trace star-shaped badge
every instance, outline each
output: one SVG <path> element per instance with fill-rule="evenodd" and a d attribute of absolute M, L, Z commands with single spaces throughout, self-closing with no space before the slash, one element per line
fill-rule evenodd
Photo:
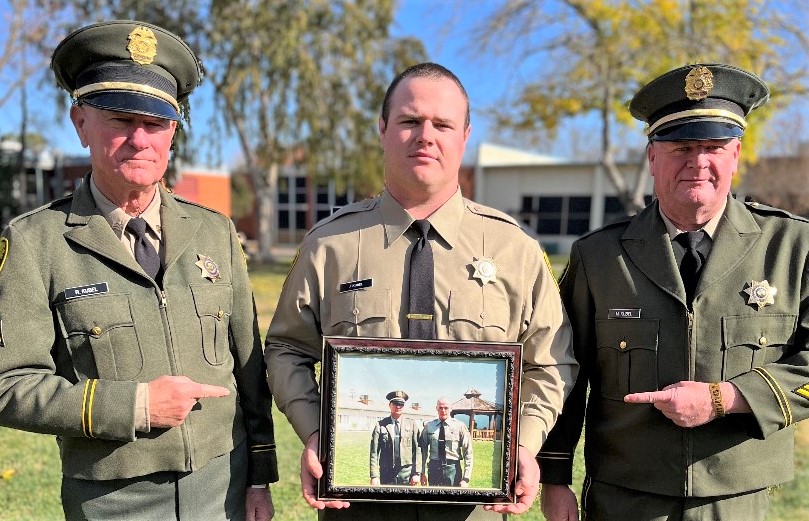
<path fill-rule="evenodd" d="M 201 278 L 207 278 L 213 282 L 216 282 L 220 277 L 221 279 L 219 268 L 215 261 L 206 255 L 201 254 L 197 254 L 199 260 L 194 264 L 201 269 Z"/>
<path fill-rule="evenodd" d="M 777 292 L 777 288 L 770 286 L 767 280 L 759 281 L 752 280 L 744 290 L 749 296 L 747 304 L 756 305 L 761 309 L 766 306 L 774 304 L 774 297 Z"/>
<path fill-rule="evenodd" d="M 472 265 L 475 271 L 472 277 L 480 280 L 482 284 L 484 284 L 495 281 L 497 273 L 499 270 L 492 258 L 486 257 L 481 257 L 479 258 L 474 258 Z"/>

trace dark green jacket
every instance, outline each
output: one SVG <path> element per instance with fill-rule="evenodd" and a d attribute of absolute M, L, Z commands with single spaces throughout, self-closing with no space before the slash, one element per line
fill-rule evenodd
<path fill-rule="evenodd" d="M 394 456 L 395 432 L 392 417 L 387 416 L 375 424 L 372 433 L 370 445 L 370 478 L 377 478 L 381 477 L 380 469 L 391 469 L 395 467 Z M 411 476 L 421 474 L 421 451 L 419 445 L 419 424 L 411 418 L 402 417 L 400 427 L 400 462 L 402 466 L 411 465 Z"/>
<path fill-rule="evenodd" d="M 585 420 L 585 459 L 587 472 L 593 479 L 637 490 L 674 496 L 713 496 L 753 490 L 790 480 L 793 476 L 793 424 L 809 416 L 809 400 L 798 389 L 809 383 L 809 223 L 782 211 L 729 199 L 698 284 L 691 314 L 686 309 L 684 291 L 667 231 L 655 201 L 632 220 L 605 227 L 582 238 L 573 245 L 569 266 L 561 282 L 562 296 L 573 326 L 575 354 L 581 366 L 580 376 L 559 420 L 539 454 L 543 483 L 570 483 L 573 452 Z M 750 404 L 753 414 L 732 414 L 693 429 L 679 428 L 650 404 L 624 404 L 623 397 L 628 393 L 658 390 L 685 379 L 705 382 L 732 381 Z M 749 303 L 744 289 L 753 281 L 767 280 L 777 291 L 773 304 L 762 308 Z M 608 318 L 612 309 L 640 310 L 640 318 Z M 587 385 L 591 390 L 585 412 Z"/>
<path fill-rule="evenodd" d="M 234 228 L 227 216 L 174 197 L 161 189 L 161 214 L 165 269 L 162 289 L 145 274 L 95 207 L 87 178 L 75 194 L 15 219 L 1 234 L 8 250 L 0 265 L 0 425 L 58 436 L 64 475 L 76 478 L 102 480 L 140 476 L 158 471 L 193 471 L 247 439 L 250 454 L 251 483 L 276 482 L 277 474 L 271 407 L 247 270 Z M 135 432 L 134 411 L 136 384 L 153 380 L 162 375 L 184 375 L 198 382 L 228 387 L 229 397 L 202 399 L 179 428 Z M 202 276 L 198 254 L 207 255 L 217 263 L 221 277 L 216 283 Z"/>

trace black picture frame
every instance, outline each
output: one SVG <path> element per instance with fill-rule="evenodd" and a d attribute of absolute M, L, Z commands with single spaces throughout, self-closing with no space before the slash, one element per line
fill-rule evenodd
<path fill-rule="evenodd" d="M 519 420 L 519 403 L 522 363 L 522 343 L 396 339 L 324 336 L 321 372 L 321 416 L 319 456 L 325 473 L 318 482 L 318 498 L 324 500 L 361 501 L 401 501 L 479 504 L 513 503 L 517 500 L 513 489 L 516 472 Z M 391 414 L 387 393 L 401 389 L 408 394 L 406 414 L 424 428 L 430 420 L 437 418 L 436 400 L 444 396 L 453 406 L 452 416 L 467 424 L 472 446 L 472 477 L 468 487 L 453 486 L 370 484 L 370 448 L 374 425 Z"/>

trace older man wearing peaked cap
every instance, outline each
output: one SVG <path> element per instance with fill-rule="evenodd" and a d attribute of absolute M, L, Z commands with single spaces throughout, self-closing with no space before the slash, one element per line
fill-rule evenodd
<path fill-rule="evenodd" d="M 655 79 L 639 91 L 628 106 L 632 115 L 648 124 L 648 159 L 657 199 L 636 216 L 583 236 L 573 245 L 569 265 L 561 281 L 562 296 L 574 330 L 574 348 L 582 371 L 557 423 L 540 452 L 543 512 L 550 521 L 578 519 L 576 497 L 570 489 L 573 453 L 586 418 L 585 441 L 586 478 L 582 497 L 583 517 L 590 521 L 626 519 L 643 520 L 763 521 L 768 507 L 767 487 L 792 480 L 794 424 L 809 414 L 809 222 L 785 211 L 754 203 L 744 204 L 730 196 L 731 181 L 737 170 L 748 113 L 765 102 L 770 92 L 758 75 L 724 64 L 682 66 Z"/>
<path fill-rule="evenodd" d="M 159 184 L 167 168 L 171 144 L 185 99 L 201 80 L 201 67 L 193 52 L 181 39 L 160 27 L 135 21 L 113 21 L 86 26 L 67 36 L 53 53 L 52 67 L 59 85 L 70 93 L 73 103 L 70 114 L 82 145 L 89 148 L 93 170 L 74 194 L 12 220 L 0 239 L 0 425 L 57 436 L 62 460 L 62 501 L 66 520 L 163 520 L 242 519 L 266 521 L 274 515 L 267 485 L 278 480 L 270 397 L 245 262 L 234 227 L 228 217 L 172 195 Z"/>

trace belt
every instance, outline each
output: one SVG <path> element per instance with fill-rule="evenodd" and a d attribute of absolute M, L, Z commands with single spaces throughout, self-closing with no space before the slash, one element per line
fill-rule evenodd
<path fill-rule="evenodd" d="M 453 465 L 459 462 L 461 460 L 455 459 L 447 459 L 445 463 L 443 464 L 449 465 Z M 437 464 L 441 464 L 440 460 L 436 458 L 435 459 L 431 458 L 429 462 L 434 462 Z"/>

